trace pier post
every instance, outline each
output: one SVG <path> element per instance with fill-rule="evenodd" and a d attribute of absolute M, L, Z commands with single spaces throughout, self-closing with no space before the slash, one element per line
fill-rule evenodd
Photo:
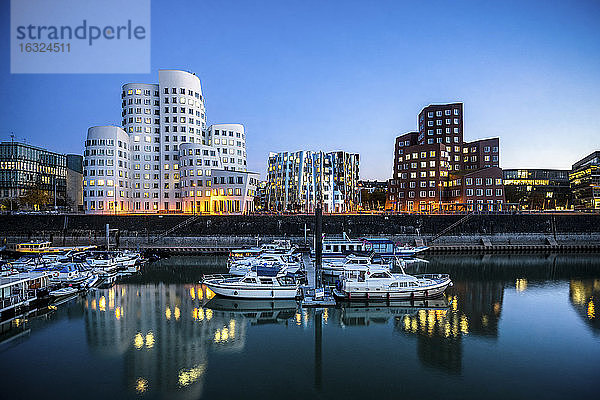
<path fill-rule="evenodd" d="M 320 204 L 317 204 L 315 211 L 315 288 L 321 287 L 321 282 L 322 252 L 322 209 Z"/>

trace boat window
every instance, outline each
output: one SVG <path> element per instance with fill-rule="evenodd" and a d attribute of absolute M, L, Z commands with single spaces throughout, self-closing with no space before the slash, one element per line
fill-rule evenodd
<path fill-rule="evenodd" d="M 338 246 L 339 245 L 333 245 L 333 250 L 334 252 L 338 252 L 339 251 Z"/>
<path fill-rule="evenodd" d="M 371 276 L 371 278 L 388 278 L 387 274 L 384 272 L 380 272 L 382 273 L 373 273 Z"/>
<path fill-rule="evenodd" d="M 397 282 L 395 282 L 391 284 L 390 287 L 398 287 L 399 286 Z"/>
<path fill-rule="evenodd" d="M 247 283 L 256 283 L 255 279 L 253 278 L 247 277 L 242 280 L 242 282 Z"/>
<path fill-rule="evenodd" d="M 266 285 L 271 285 L 272 283 L 272 282 L 271 278 L 259 278 L 261 284 Z"/>
<path fill-rule="evenodd" d="M 346 245 L 341 245 L 340 247 L 342 252 L 344 252 L 346 249 Z"/>
<path fill-rule="evenodd" d="M 412 282 L 410 284 L 411 287 L 417 287 L 418 285 L 416 283 Z"/>

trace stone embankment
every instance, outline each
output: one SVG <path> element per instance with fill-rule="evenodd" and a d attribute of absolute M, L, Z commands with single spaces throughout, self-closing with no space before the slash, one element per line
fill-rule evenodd
<path fill-rule="evenodd" d="M 1 215 L 0 220 L 0 237 L 9 244 L 30 240 L 51 240 L 54 245 L 95 244 L 101 245 L 106 243 L 105 234 L 107 223 L 114 231 L 111 243 L 130 248 L 169 249 L 173 251 L 200 251 L 225 252 L 231 248 L 263 242 L 276 238 L 287 238 L 298 243 L 304 243 L 305 228 L 310 242 L 315 217 L 308 215 L 280 216 L 198 216 L 194 217 L 173 215 L 140 216 L 40 215 Z M 482 215 L 469 216 L 455 215 L 324 215 L 323 232 L 327 235 L 340 235 L 343 231 L 352 237 L 384 236 L 401 243 L 430 245 L 432 252 L 465 251 L 517 251 L 576 250 L 587 251 L 600 250 L 600 214 L 540 214 Z"/>

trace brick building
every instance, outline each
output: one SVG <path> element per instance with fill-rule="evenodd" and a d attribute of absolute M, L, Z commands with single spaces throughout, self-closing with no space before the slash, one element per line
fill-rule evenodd
<path fill-rule="evenodd" d="M 499 167 L 499 138 L 494 138 L 463 142 L 463 106 L 461 102 L 448 104 L 427 106 L 418 115 L 419 132 L 407 132 L 395 139 L 393 176 L 388 182 L 388 193 L 386 209 L 394 211 L 415 212 L 460 211 L 476 210 L 483 211 L 494 211 L 499 209 L 498 205 L 505 202 L 502 171 Z"/>

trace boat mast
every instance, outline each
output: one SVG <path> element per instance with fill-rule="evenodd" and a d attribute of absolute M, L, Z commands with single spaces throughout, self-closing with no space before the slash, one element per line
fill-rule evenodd
<path fill-rule="evenodd" d="M 324 173 L 323 170 L 323 153 L 322 150 L 319 154 L 319 161 L 318 174 L 316 174 L 318 180 L 317 183 L 315 215 L 315 289 L 320 288 L 322 285 L 321 273 L 322 263 L 322 178 Z"/>

